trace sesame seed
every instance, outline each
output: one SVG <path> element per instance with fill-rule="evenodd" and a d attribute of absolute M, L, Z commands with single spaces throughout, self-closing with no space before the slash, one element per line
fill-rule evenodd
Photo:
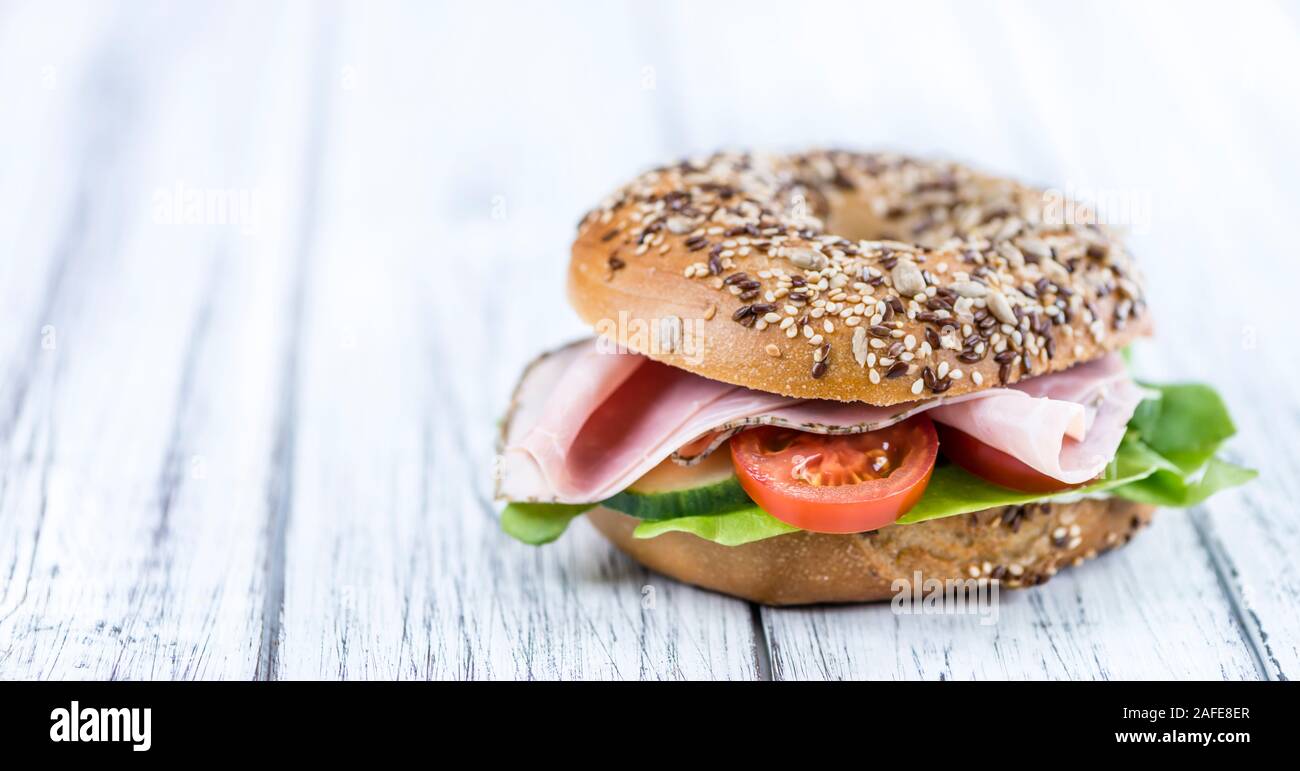
<path fill-rule="evenodd" d="M 699 252 L 701 259 L 679 267 L 687 279 L 700 279 L 749 303 L 785 301 L 786 308 L 743 316 L 737 322 L 754 329 L 780 323 L 793 336 L 811 319 L 824 319 L 818 327 L 830 340 L 837 315 L 849 329 L 889 324 L 885 339 L 902 339 L 905 350 L 889 357 L 900 361 L 906 352 L 923 362 L 940 350 L 954 350 L 957 361 L 972 365 L 983 360 L 989 348 L 1012 355 L 996 365 L 1002 383 L 1071 365 L 1097 347 L 1110 349 L 1126 338 L 1111 336 L 1147 310 L 1142 291 L 1124 246 L 1095 226 L 1050 224 L 1029 207 L 1039 192 L 947 162 L 932 162 L 888 154 L 864 154 L 835 151 L 776 157 L 721 152 L 643 174 L 584 216 L 578 227 L 604 243 L 627 243 L 639 258 L 652 248 L 660 254 Z M 775 203 L 776 181 L 794 178 L 813 197 L 831 188 L 860 190 L 890 220 L 915 215 L 900 232 L 915 243 L 880 240 L 851 241 L 825 231 L 821 212 L 815 218 Z M 765 253 L 776 263 L 753 266 L 755 280 L 736 268 Z M 935 385 L 942 390 L 958 371 L 949 364 L 946 377 L 935 374 Z M 611 272 L 622 269 L 630 257 L 607 255 Z M 787 327 L 768 313 L 807 317 Z M 942 211 L 923 196 L 942 194 Z M 860 348 L 883 351 L 875 336 Z M 982 385 L 983 376 L 970 369 L 972 384 Z M 811 340 L 817 331 L 808 326 L 804 334 Z M 934 361 L 936 374 L 948 362 Z"/>

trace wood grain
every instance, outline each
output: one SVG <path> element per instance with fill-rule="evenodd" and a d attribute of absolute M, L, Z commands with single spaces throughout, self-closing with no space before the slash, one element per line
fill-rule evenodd
<path fill-rule="evenodd" d="M 997 4 L 991 14 L 956 5 L 945 15 L 905 6 L 861 10 L 840 22 L 851 29 L 881 24 L 892 32 L 867 47 L 816 48 L 812 38 L 761 24 L 761 12 L 726 22 L 759 49 L 784 48 L 788 56 L 746 61 L 747 76 L 781 88 L 795 86 L 801 72 L 782 63 L 815 59 L 832 71 L 859 73 L 861 86 L 847 89 L 839 77 L 798 83 L 809 102 L 837 104 L 838 115 L 827 123 L 839 131 L 856 121 L 854 144 L 905 141 L 910 148 L 940 147 L 955 156 L 1078 193 L 1110 189 L 1152 202 L 1154 220 L 1141 222 L 1135 242 L 1149 274 L 1162 334 L 1160 350 L 1204 351 L 1207 331 L 1225 324 L 1196 307 L 1219 303 L 1203 280 L 1216 257 L 1205 241 L 1226 223 L 1203 216 L 1204 203 L 1221 198 L 1215 191 L 1266 184 L 1265 198 L 1287 194 L 1268 182 L 1267 161 L 1249 169 L 1238 165 L 1262 144 L 1242 141 L 1252 130 L 1220 114 L 1262 103 L 1251 96 L 1288 63 L 1262 57 L 1285 55 L 1273 45 L 1237 66 L 1251 69 L 1255 88 L 1243 89 L 1195 53 L 1222 16 L 1206 6 L 1178 16 L 1173 31 L 1150 40 L 1136 32 L 1170 21 L 1164 15 L 1113 4 L 1081 17 L 1075 9 Z M 1011 594 L 995 632 L 954 628 L 972 619 L 885 616 L 889 610 L 762 610 L 776 677 L 1007 678 L 1213 677 L 1234 679 L 1286 675 L 1250 596 L 1222 533 L 1211 530 L 1205 512 L 1233 507 L 1244 495 L 1275 496 L 1266 467 L 1263 483 L 1222 496 L 1196 512 L 1164 512 L 1159 526 L 1123 554 L 1059 579 L 1025 599 Z M 702 43 L 703 31 L 721 26 L 726 11 L 699 4 L 678 8 L 679 68 L 691 72 L 725 70 L 726 53 Z M 1227 531 L 1249 552 L 1266 545 L 1273 560 L 1258 576 L 1275 585 L 1291 573 L 1279 553 L 1294 546 L 1294 507 L 1281 496 L 1270 510 L 1255 509 L 1268 524 L 1253 537 L 1234 524 Z M 1216 353 L 1237 364 L 1210 369 L 1214 357 L 1200 357 L 1201 367 L 1161 366 L 1146 356 L 1150 375 L 1165 378 L 1204 377 L 1231 394 L 1255 355 L 1235 347 L 1244 328 L 1267 329 L 1268 321 L 1234 327 Z M 747 108 L 745 90 L 692 80 L 685 101 L 717 105 L 690 115 L 731 115 Z M 1286 415 L 1294 428 L 1294 394 L 1260 394 L 1229 400 L 1237 411 Z M 766 103 L 758 131 L 778 139 L 798 135 L 802 115 Z M 1235 29 L 1291 30 L 1268 7 L 1254 10 L 1258 18 L 1232 20 Z M 1294 656 L 1293 622 L 1267 603 L 1283 636 L 1284 656 Z M 915 72 L 885 67 L 921 45 L 927 52 Z M 710 125 L 706 116 L 690 141 L 751 127 Z M 1256 276 L 1296 267 L 1258 258 L 1244 272 Z M 1115 560 L 1149 580 L 1112 583 Z M 1222 304 L 1230 309 L 1250 307 L 1243 293 L 1261 283 L 1247 279 L 1238 284 L 1243 294 Z M 1174 628 L 1185 625 L 1197 645 L 1169 647 Z M 1267 251 L 1277 234 L 1261 226 L 1253 250 Z M 1233 159 L 1204 158 L 1207 146 L 1230 148 Z M 1116 120 L 1116 116 L 1148 116 L 1168 107 L 1168 119 Z M 1296 586 L 1287 583 L 1281 604 L 1292 606 Z M 1078 62 L 1089 62 L 1091 77 L 1077 79 Z M 1220 85 L 1212 99 L 1198 89 L 1208 82 Z M 988 41 L 975 52 L 970 40 Z M 1069 26 L 1074 35 L 1051 34 Z"/>
<path fill-rule="evenodd" d="M 542 193 L 571 200 L 575 212 L 594 191 L 574 189 L 582 174 L 601 183 L 600 156 L 580 162 L 560 126 L 594 126 L 608 106 L 521 126 L 510 112 L 528 106 L 544 116 L 564 105 L 580 105 L 584 74 L 533 35 L 533 17 L 493 28 L 495 49 L 513 52 L 508 60 L 461 32 L 482 18 L 457 5 L 433 11 L 418 21 L 440 34 L 420 49 L 372 45 L 412 24 L 411 16 L 369 7 L 347 26 L 335 60 L 355 76 L 354 86 L 333 96 L 319 237 L 307 296 L 293 501 L 286 539 L 285 613 L 276 673 L 284 677 L 549 679 L 560 678 L 753 678 L 757 667 L 751 615 L 744 603 L 694 591 L 650 575 L 616 553 L 583 522 L 560 543 L 540 550 L 514 543 L 500 534 L 490 496 L 496 423 L 518 370 L 544 345 L 583 333 L 569 314 L 558 315 L 532 298 L 561 296 L 556 258 L 562 258 L 575 217 L 555 221 Z M 489 105 L 468 125 L 481 88 L 520 95 L 517 104 Z M 465 165 L 464 145 L 496 141 L 498 157 L 474 156 L 482 165 Z M 451 72 L 431 82 L 425 75 L 449 62 L 474 74 L 474 87 Z M 625 57 L 612 46 L 588 52 L 615 68 Z M 625 68 L 635 109 L 637 67 L 630 60 Z M 424 105 L 409 105 L 410 94 L 423 93 Z M 394 110 L 407 120 L 393 125 Z"/>
<path fill-rule="evenodd" d="M 1300 258 L 1285 227 L 1300 204 L 1294 136 L 1300 132 L 1300 19 L 1281 2 L 1219 8 L 1210 4 L 814 3 L 517 4 L 225 3 L 215 8 L 30 2 L 0 5 L 0 95 L 9 106 L 0 135 L 0 678 L 792 679 L 1294 678 L 1300 670 L 1300 531 L 1296 519 L 1300 364 L 1286 337 Z M 1003 593 L 996 625 L 972 617 L 896 616 L 886 607 L 763 609 L 664 580 L 619 555 L 582 520 L 557 544 L 534 550 L 501 535 L 490 498 L 494 427 L 520 368 L 538 352 L 586 333 L 563 303 L 563 267 L 577 217 L 618 183 L 655 162 L 726 146 L 802 147 L 810 144 L 887 147 L 956 158 L 1080 195 L 1121 193 L 1150 205 L 1132 228 L 1159 323 L 1160 343 L 1139 348 L 1136 365 L 1145 377 L 1212 381 L 1230 403 L 1241 432 L 1230 452 L 1263 476 L 1190 512 L 1167 511 L 1130 546 L 1027 592 Z M 253 220 L 166 224 L 156 207 L 189 193 L 257 196 Z"/>
<path fill-rule="evenodd" d="M 51 169 L 69 152 L 68 194 L 47 199 L 63 211 L 57 234 L 44 249 L 31 243 L 23 259 L 52 272 L 33 307 L 5 308 L 26 336 L 6 362 L 5 482 L 0 514 L 5 534 L 0 563 L 8 568 L 0 602 L 0 676 L 20 678 L 245 678 L 253 676 L 262 623 L 266 502 L 275 402 L 264 399 L 280 377 L 283 300 L 293 279 L 277 256 L 293 226 L 268 212 L 255 234 L 216 224 L 167 224 L 158 220 L 155 196 L 175 190 L 272 188 L 298 175 L 296 145 L 307 118 L 297 101 L 302 71 L 294 66 L 305 46 L 290 15 L 270 21 L 250 5 L 226 13 L 191 17 L 184 23 L 145 12 L 107 13 L 70 61 L 54 63 L 57 79 L 48 99 L 65 111 L 58 121 L 79 130 L 35 146 L 49 153 Z M 226 69 L 210 67 L 236 39 L 245 55 Z M 63 25 L 45 15 L 21 26 L 28 36 L 42 24 Z M 12 234 L 32 220 L 5 224 Z M 182 49 L 195 57 L 177 65 Z"/>

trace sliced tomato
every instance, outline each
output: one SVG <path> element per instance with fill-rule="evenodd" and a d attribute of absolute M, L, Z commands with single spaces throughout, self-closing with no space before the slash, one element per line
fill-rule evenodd
<path fill-rule="evenodd" d="M 946 425 L 939 425 L 940 443 L 946 457 L 958 466 L 996 485 L 1024 492 L 1055 492 L 1079 486 L 1066 483 L 1039 472 L 1011 455 L 978 440 L 964 432 Z"/>
<path fill-rule="evenodd" d="M 918 501 L 927 485 L 937 457 L 938 440 L 932 421 L 923 415 L 875 432 L 830 436 L 768 426 L 747 430 L 730 439 L 733 463 L 742 487 L 761 508 L 780 520 L 806 530 L 829 533 L 867 532 L 892 523 Z"/>

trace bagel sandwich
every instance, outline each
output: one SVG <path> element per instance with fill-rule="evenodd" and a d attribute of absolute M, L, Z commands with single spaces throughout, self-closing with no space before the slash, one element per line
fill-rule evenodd
<path fill-rule="evenodd" d="M 1040 584 L 1062 569 L 1128 542 L 1160 506 L 1187 507 L 1255 475 L 1217 455 L 1234 429 L 1222 400 L 1207 385 L 1138 383 L 1129 374 L 1124 355 L 1131 342 L 1154 333 L 1141 275 L 1119 236 L 1049 192 L 957 165 L 892 154 L 818 151 L 787 155 L 721 153 L 649 171 L 623 186 L 581 219 L 568 268 L 569 302 L 594 335 L 534 360 L 517 385 L 501 431 L 495 479 L 505 531 L 528 544 L 549 543 L 582 514 L 622 551 L 653 569 L 682 581 L 765 604 L 879 601 L 898 594 L 899 581 L 988 579 L 1010 588 Z"/>

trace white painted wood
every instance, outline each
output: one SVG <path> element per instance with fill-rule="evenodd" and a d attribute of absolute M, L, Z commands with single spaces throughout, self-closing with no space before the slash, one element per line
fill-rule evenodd
<path fill-rule="evenodd" d="M 580 522 L 559 542 L 542 550 L 517 544 L 499 531 L 490 489 L 496 424 L 522 365 L 548 346 L 584 333 L 559 303 L 563 261 L 577 216 L 615 180 L 608 172 L 654 150 L 649 131 L 609 129 L 610 120 L 644 111 L 637 64 L 616 41 L 591 40 L 576 26 L 555 40 L 535 35 L 552 11 L 513 4 L 494 9 L 458 5 L 397 13 L 385 6 L 350 7 L 335 62 L 354 79 L 330 98 L 331 125 L 306 305 L 291 515 L 287 532 L 283 634 L 275 674 L 291 678 L 754 678 L 757 670 L 751 613 L 743 602 L 698 592 L 646 574 Z M 420 47 L 388 45 L 413 24 L 432 32 Z M 621 75 L 628 85 L 596 102 L 583 102 L 590 89 Z M 564 53 L 579 48 L 609 70 L 594 72 Z M 615 27 L 625 19 L 616 9 L 602 21 Z"/>
<path fill-rule="evenodd" d="M 372 4 L 222 4 L 219 8 L 29 3 L 0 5 L 0 95 L 7 106 L 0 142 L 0 678 L 1057 678 L 1292 678 L 1300 669 L 1297 492 L 1300 365 L 1286 338 L 1300 266 L 1288 225 L 1299 205 L 1299 20 L 1290 5 L 953 3 Z M 886 607 L 762 610 L 654 576 L 612 550 L 585 522 L 543 550 L 517 545 L 497 531 L 489 475 L 494 423 L 522 366 L 538 352 L 585 333 L 563 304 L 563 267 L 576 218 L 615 184 L 648 165 L 721 146 L 799 147 L 815 143 L 942 154 L 1074 192 L 1103 189 L 1150 195 L 1152 220 L 1131 238 L 1148 274 L 1162 344 L 1139 351 L 1139 370 L 1152 377 L 1209 379 L 1227 396 L 1242 432 L 1232 452 L 1263 471 L 1261 481 L 1188 512 L 1166 512 L 1130 546 L 1031 591 L 1005 594 L 996 626 L 970 618 L 893 616 Z M 270 201 L 254 234 L 222 226 L 167 226 L 154 222 L 153 193 L 174 185 L 264 192 Z"/>
<path fill-rule="evenodd" d="M 1238 459 L 1261 468 L 1264 477 L 1252 486 L 1216 497 L 1188 515 L 1202 545 L 1209 549 L 1219 579 L 1266 677 L 1294 677 L 1297 652 L 1296 582 L 1292 561 L 1300 540 L 1295 523 L 1296 394 L 1275 385 L 1295 381 L 1297 357 L 1281 354 L 1286 344 L 1277 331 L 1288 327 L 1288 304 L 1265 299 L 1300 275 L 1282 223 L 1300 202 L 1300 188 L 1276 169 L 1296 166 L 1295 148 L 1272 140 L 1279 126 L 1300 126 L 1295 97 L 1300 86 L 1285 74 L 1296 67 L 1295 26 L 1279 6 L 1261 4 L 1240 15 L 1207 6 L 1171 19 L 1136 5 L 1117 10 L 1118 30 L 1149 29 L 1162 20 L 1163 34 L 1138 37 L 1129 32 L 1111 45 L 1122 50 L 1143 47 L 1150 64 L 1141 68 L 1135 58 L 1116 70 L 1140 74 L 1139 85 L 1105 92 L 1117 113 L 1138 114 L 1155 98 L 1167 105 L 1167 120 L 1144 122 L 1138 142 L 1120 143 L 1095 165 L 1108 175 L 1150 180 L 1155 215 L 1148 232 L 1134 234 L 1134 245 L 1142 255 L 1160 322 L 1161 343 L 1143 348 L 1139 369 L 1157 379 L 1207 379 L 1223 392 L 1242 431 L 1232 448 Z M 1199 55 L 1206 45 L 1222 45 L 1244 53 L 1223 66 Z M 1223 211 L 1222 216 L 1205 216 L 1207 200 Z M 1231 276 L 1223 276 L 1223 265 L 1232 265 Z"/>
<path fill-rule="evenodd" d="M 1272 106 L 1278 93 L 1294 94 L 1291 62 L 1295 30 L 1267 6 L 1239 16 L 1210 6 L 1181 6 L 1178 14 L 1111 4 L 1092 14 L 1076 8 L 1000 3 L 991 7 L 903 5 L 835 9 L 840 28 L 870 30 L 870 45 L 831 45 L 804 29 L 825 22 L 818 6 L 782 25 L 766 24 L 769 9 L 749 4 L 743 16 L 707 3 L 677 6 L 678 70 L 715 76 L 691 80 L 683 131 L 691 145 L 712 146 L 755 131 L 776 144 L 817 137 L 827 144 L 892 145 L 923 153 L 933 148 L 1017 175 L 1082 193 L 1100 186 L 1132 190 L 1153 198 L 1157 220 L 1134 240 L 1151 275 L 1165 344 L 1202 363 L 1152 369 L 1158 377 L 1203 377 L 1244 398 L 1237 373 L 1257 369 L 1256 354 L 1240 350 L 1241 328 L 1270 328 L 1261 317 L 1235 325 L 1214 356 L 1193 356 L 1221 320 L 1205 309 L 1214 299 L 1201 281 L 1218 255 L 1203 246 L 1211 238 L 1228 250 L 1237 226 L 1203 216 L 1206 205 L 1219 205 L 1223 191 L 1260 189 L 1270 212 L 1296 188 L 1283 189 L 1265 166 L 1275 124 L 1297 127 L 1293 105 Z M 1145 586 L 1114 581 L 1115 574 L 1090 567 L 1033 594 L 1032 605 L 1011 599 L 995 633 L 980 635 L 952 619 L 886 618 L 882 609 L 763 611 L 776 677 L 1250 677 L 1284 675 L 1282 659 L 1295 654 L 1295 589 L 1284 554 L 1295 552 L 1294 509 L 1283 491 L 1266 480 L 1247 491 L 1224 495 L 1196 513 L 1170 512 L 1120 560 L 1150 580 Z M 1256 573 L 1282 601 L 1252 601 L 1229 543 L 1249 554 L 1266 546 L 1270 564 Z M 1254 508 L 1262 525 L 1255 535 L 1217 517 L 1214 533 L 1202 524 L 1205 510 L 1235 510 L 1251 494 L 1279 504 Z M 1255 390 L 1253 397 L 1231 400 L 1238 413 L 1284 415 L 1295 426 L 1294 395 Z M 780 99 L 757 100 L 749 82 L 766 83 L 774 93 L 800 92 L 805 103 L 837 107 L 819 112 L 788 110 Z M 738 60 L 709 33 L 725 25 L 755 49 L 783 54 Z M 1246 215 L 1259 229 L 1250 241 L 1256 254 L 1287 240 L 1264 216 Z M 1253 49 L 1226 72 L 1202 54 L 1210 44 Z M 1257 663 L 1259 640 L 1270 636 L 1261 605 L 1283 636 L 1272 664 Z M 1295 277 L 1296 265 L 1256 259 L 1245 272 Z M 1248 308 L 1247 293 L 1266 284 L 1244 281 L 1229 308 Z M 1170 646 L 1174 628 L 1195 635 L 1199 645 Z M 1263 108 L 1270 114 L 1261 129 L 1237 116 Z M 726 119 L 746 109 L 760 117 L 751 124 Z M 1099 621 L 1081 637 L 1075 614 Z M 1286 367 L 1269 366 L 1281 383 Z M 1265 43 L 1251 32 L 1268 26 Z M 1135 647 L 1155 655 L 1125 655 Z M 809 70 L 832 75 L 807 79 Z"/>
<path fill-rule="evenodd" d="M 195 190 L 255 190 L 282 197 L 299 181 L 299 142 L 308 118 L 301 103 L 307 36 L 300 14 L 266 14 L 254 3 L 179 18 L 142 8 L 105 14 L 67 62 L 56 62 L 60 132 L 28 145 L 50 164 L 22 168 L 36 176 L 6 178 L 5 197 L 22 187 L 44 191 L 40 168 L 65 169 L 70 192 L 45 199 L 56 211 L 24 220 L 53 232 L 27 231 L 7 243 L 6 267 L 29 261 L 51 273 L 33 304 L 6 308 L 6 317 L 24 334 L 5 363 L 7 404 L 0 503 L 0 564 L 5 570 L 0 597 L 0 678 L 249 678 L 255 673 L 263 618 L 264 533 L 276 402 L 265 397 L 278 387 L 288 264 L 278 258 L 293 241 L 293 212 L 262 211 L 255 232 L 217 223 L 171 224 L 159 219 L 157 204 L 178 185 Z M 18 35 L 61 41 L 64 21 L 45 10 L 22 22 Z M 37 43 L 34 61 L 60 53 Z M 16 234 L 21 223 L 5 221 L 5 233 Z"/>
<path fill-rule="evenodd" d="M 1163 517 L 1123 549 L 1057 575 L 1049 583 L 1030 591 L 1000 592 L 993 623 L 983 624 L 981 615 L 895 615 L 890 606 L 764 610 L 764 621 L 770 635 L 774 677 L 781 679 L 1143 679 L 1255 679 L 1258 675 L 1252 656 L 1235 625 L 1207 557 L 1190 527 L 1181 526 L 1175 515 Z"/>
<path fill-rule="evenodd" d="M 1261 469 L 1261 479 L 1246 488 L 1213 498 L 1190 514 L 1201 541 L 1214 558 L 1218 575 L 1252 641 L 1265 676 L 1293 680 L 1300 669 L 1300 613 L 1295 612 L 1300 583 L 1294 560 L 1300 549 L 1296 472 L 1300 464 L 1300 396 L 1292 385 L 1300 375 L 1300 362 L 1287 339 L 1294 311 L 1289 288 L 1300 280 L 1300 251 L 1287 231 L 1300 201 L 1300 186 L 1288 169 L 1300 168 L 1300 156 L 1293 143 L 1275 141 L 1279 132 L 1300 128 L 1300 84 L 1286 74 L 1300 66 L 1296 20 L 1282 5 L 1261 4 L 1240 15 L 1198 14 L 1180 17 L 1178 26 L 1159 40 L 1158 56 L 1185 125 L 1194 126 L 1201 153 L 1187 138 L 1173 147 L 1177 160 L 1200 157 L 1180 175 L 1180 185 L 1163 191 L 1159 227 L 1141 241 L 1152 253 L 1153 282 L 1165 308 L 1175 308 L 1174 322 L 1162 325 L 1166 345 L 1144 351 L 1143 366 L 1154 374 L 1214 381 L 1232 407 L 1240 432 L 1232 447 L 1238 460 Z M 1212 41 L 1244 52 L 1222 68 L 1202 59 L 1195 51 Z M 1203 201 L 1212 200 L 1223 209 L 1223 216 L 1204 216 Z M 1217 98 L 1205 99 L 1198 84 L 1205 84 Z"/>

